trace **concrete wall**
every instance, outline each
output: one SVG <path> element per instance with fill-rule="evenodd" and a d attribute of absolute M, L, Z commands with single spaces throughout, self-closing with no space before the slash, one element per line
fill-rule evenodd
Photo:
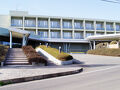
<path fill-rule="evenodd" d="M 9 15 L 8 15 L 0 15 L 0 27 L 9 27 L 10 25 L 10 20 L 11 22 L 10 17 Z"/>

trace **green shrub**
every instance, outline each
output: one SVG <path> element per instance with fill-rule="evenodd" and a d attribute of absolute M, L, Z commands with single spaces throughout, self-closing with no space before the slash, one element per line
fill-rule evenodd
<path fill-rule="evenodd" d="M 37 48 L 41 48 L 56 58 L 62 61 L 65 61 L 73 59 L 73 57 L 72 56 L 68 54 L 63 52 L 59 53 L 59 50 L 55 48 L 51 48 L 50 46 L 46 47 L 45 45 L 41 45 L 37 47 L 36 46 L 36 50 Z"/>
<path fill-rule="evenodd" d="M 117 41 L 111 41 L 110 44 L 117 44 Z"/>
<path fill-rule="evenodd" d="M 23 46 L 22 48 L 28 59 L 28 61 L 31 65 L 33 61 L 34 62 L 39 63 L 43 63 L 47 64 L 47 60 L 41 56 L 39 56 L 41 55 L 37 53 L 34 48 L 31 47 L 33 46 Z"/>
<path fill-rule="evenodd" d="M 101 55 L 110 56 L 120 56 L 120 49 L 116 49 L 108 48 L 100 48 L 102 49 L 89 50 L 88 49 L 87 54 Z"/>

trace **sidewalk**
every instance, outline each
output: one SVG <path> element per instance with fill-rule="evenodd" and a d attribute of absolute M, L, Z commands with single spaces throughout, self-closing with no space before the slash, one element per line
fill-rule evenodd
<path fill-rule="evenodd" d="M 29 81 L 42 79 L 54 77 L 63 76 L 73 74 L 78 73 L 82 71 L 82 68 L 80 67 L 62 66 L 41 66 L 43 67 L 35 66 L 30 66 L 32 65 L 28 66 L 29 65 L 22 67 L 16 66 L 18 67 L 14 66 L 7 66 L 0 68 L 0 81 L 9 82 L 9 81 L 13 83 L 20 82 Z"/>

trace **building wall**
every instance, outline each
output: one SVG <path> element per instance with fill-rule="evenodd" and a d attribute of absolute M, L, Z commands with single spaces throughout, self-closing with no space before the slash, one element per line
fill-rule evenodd
<path fill-rule="evenodd" d="M 10 20 L 11 22 L 10 17 L 9 15 L 8 15 L 0 15 L 0 27 L 9 27 L 11 25 Z"/>
<path fill-rule="evenodd" d="M 30 31 L 33 34 L 40 35 L 42 39 L 43 38 L 57 38 L 74 39 L 84 39 L 89 36 L 94 35 L 112 34 L 116 33 L 120 33 L 120 21 L 105 20 L 87 19 L 74 18 L 66 17 L 48 16 L 40 16 L 30 15 L 26 12 L 21 13 L 23 14 L 18 14 L 22 11 L 14 13 L 16 12 L 10 14 L 11 16 L 11 21 L 9 22 L 13 22 L 11 24 L 12 27 L 20 28 L 21 29 Z M 16 23 L 17 22 L 19 23 Z"/>

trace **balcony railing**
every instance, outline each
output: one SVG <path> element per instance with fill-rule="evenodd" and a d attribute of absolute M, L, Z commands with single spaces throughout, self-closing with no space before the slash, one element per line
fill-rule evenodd
<path fill-rule="evenodd" d="M 104 30 L 104 28 L 96 28 L 96 30 Z"/>
<path fill-rule="evenodd" d="M 76 27 L 78 26 L 74 27 L 76 29 L 85 29 L 82 27 Z"/>
<path fill-rule="evenodd" d="M 112 28 L 106 28 L 107 31 L 114 31 L 114 29 Z"/>
<path fill-rule="evenodd" d="M 87 30 L 94 30 L 94 28 L 92 27 L 86 27 Z"/>

